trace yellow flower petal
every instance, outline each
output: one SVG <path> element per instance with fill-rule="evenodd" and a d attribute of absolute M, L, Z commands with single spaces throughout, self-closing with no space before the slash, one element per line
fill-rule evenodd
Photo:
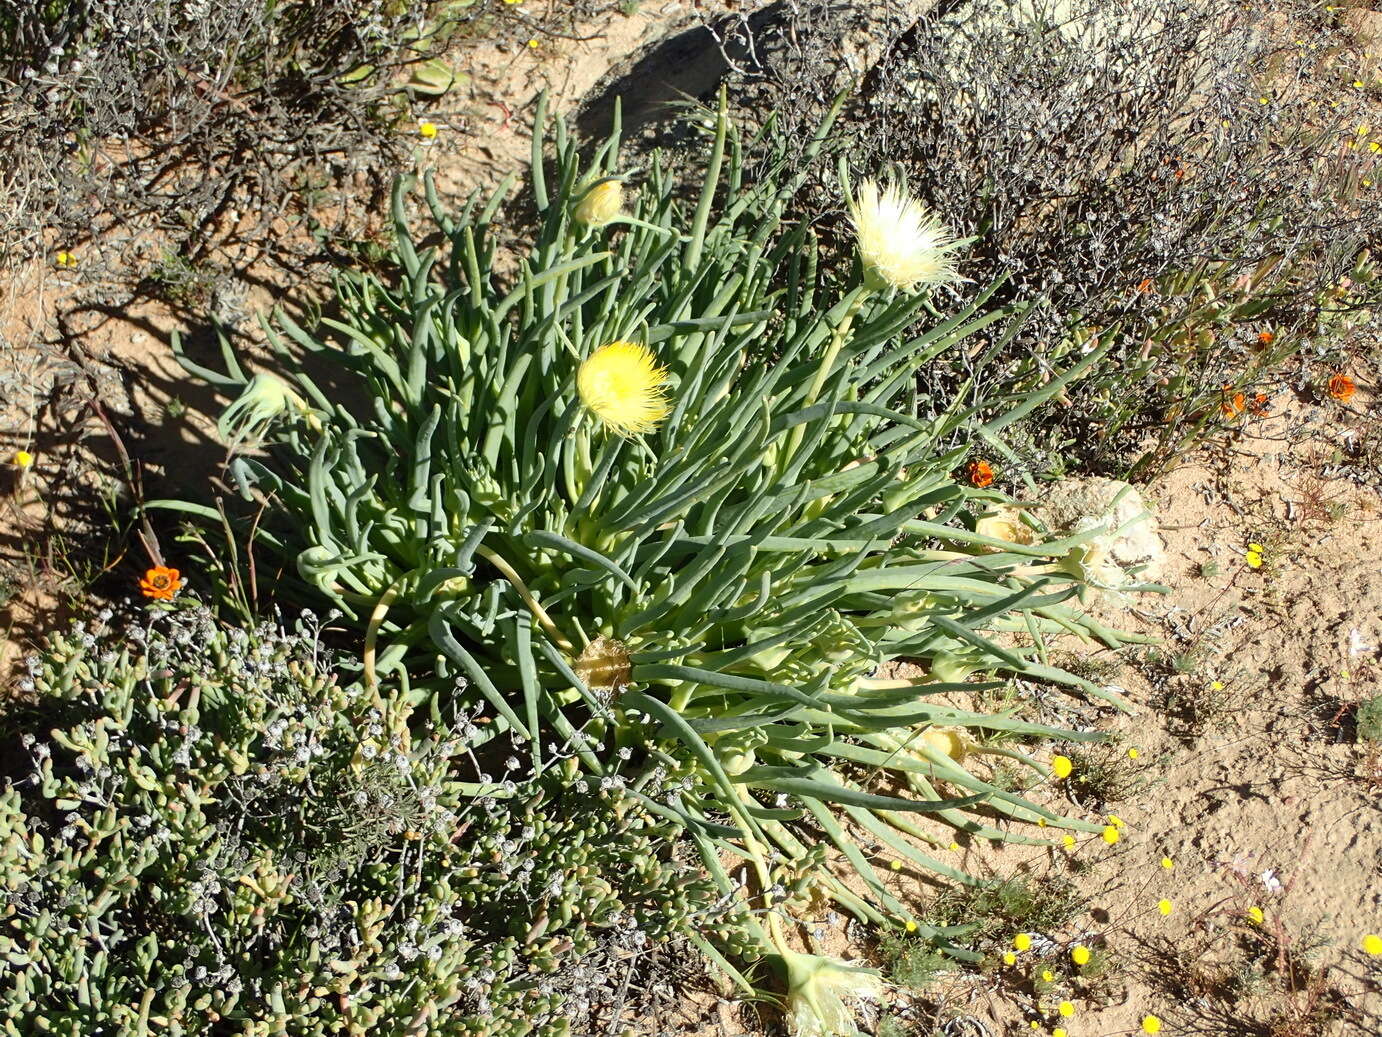
<path fill-rule="evenodd" d="M 1067 1018 L 1075 1015 L 1076 1009 L 1072 1002 L 1068 1001 L 1062 1001 L 1058 1006 L 1058 1011 L 1061 1016 Z"/>
<path fill-rule="evenodd" d="M 1071 957 L 1074 963 L 1078 966 L 1084 966 L 1091 960 L 1091 954 L 1090 949 L 1082 945 L 1077 945 L 1071 949 Z"/>
<path fill-rule="evenodd" d="M 1157 1034 L 1161 1031 L 1162 1025 L 1161 1021 L 1156 1015 L 1148 1014 L 1142 1019 L 1141 1026 L 1142 1031 L 1146 1034 Z"/>
<path fill-rule="evenodd" d="M 1162 898 L 1158 903 L 1158 911 L 1164 916 L 1168 916 L 1172 913 L 1173 907 L 1171 900 Z"/>
<path fill-rule="evenodd" d="M 581 365 L 577 374 L 577 388 L 582 403 L 607 427 L 619 435 L 632 436 L 651 432 L 671 411 L 666 399 L 667 371 L 657 363 L 647 346 L 626 341 L 616 341 L 597 348 Z"/>
<path fill-rule="evenodd" d="M 1120 835 L 1118 828 L 1112 825 L 1108 825 L 1103 829 L 1102 836 L 1103 840 L 1111 846 L 1119 841 Z"/>
<path fill-rule="evenodd" d="M 1174 868 L 1174 862 L 1169 856 L 1164 856 L 1161 860 L 1161 866 L 1163 869 L 1170 870 Z"/>
<path fill-rule="evenodd" d="M 1030 949 L 1032 941 L 1030 934 L 1023 932 L 1017 934 L 1013 940 L 1013 947 L 1020 952 L 1024 952 Z"/>
<path fill-rule="evenodd" d="M 1248 918 L 1253 924 L 1260 925 L 1264 923 L 1264 913 L 1260 906 L 1249 906 L 1246 913 Z"/>
<path fill-rule="evenodd" d="M 1052 758 L 1051 765 L 1052 771 L 1057 778 L 1062 780 L 1069 777 L 1073 769 L 1072 761 L 1068 757 L 1061 755 L 1057 755 Z"/>
<path fill-rule="evenodd" d="M 1371 956 L 1382 956 L 1382 938 L 1374 934 L 1369 934 L 1364 936 L 1361 944 L 1364 951 Z"/>

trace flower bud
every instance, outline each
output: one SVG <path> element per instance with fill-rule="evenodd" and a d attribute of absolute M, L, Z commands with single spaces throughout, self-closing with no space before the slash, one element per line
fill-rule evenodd
<path fill-rule="evenodd" d="M 607 225 L 619 215 L 623 204 L 623 192 L 621 183 L 616 179 L 606 179 L 596 183 L 585 192 L 575 207 L 573 217 L 578 224 L 590 227 L 599 227 Z"/>

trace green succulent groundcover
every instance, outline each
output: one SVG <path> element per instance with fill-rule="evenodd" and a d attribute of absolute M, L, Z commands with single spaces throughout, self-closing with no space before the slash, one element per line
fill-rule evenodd
<path fill-rule="evenodd" d="M 559 119 L 549 150 L 540 109 L 530 184 L 538 229 L 518 256 L 498 256 L 495 226 L 512 182 L 449 213 L 427 180 L 422 195 L 434 226 L 417 237 L 408 225 L 408 185 L 395 191 L 396 272 L 342 276 L 335 311 L 308 330 L 281 313 L 265 327 L 287 375 L 247 374 L 227 345 L 224 373 L 185 363 L 233 397 L 221 430 L 238 447 L 230 469 L 252 516 L 239 527 L 254 555 L 280 558 L 307 597 L 339 610 L 362 644 L 361 687 L 374 696 L 389 685 L 424 715 L 458 707 L 481 710 L 470 746 L 478 758 L 506 760 L 514 779 L 553 768 L 623 793 L 697 845 L 733 921 L 691 935 L 746 987 L 731 962 L 766 955 L 785 972 L 801 1031 L 836 1016 L 826 995 L 841 966 L 793 951 L 789 929 L 804 904 L 833 900 L 862 919 L 921 932 L 963 954 L 960 929 L 930 930 L 876 873 L 877 848 L 929 874 L 976 882 L 931 851 L 958 830 L 976 838 L 1044 843 L 1051 829 L 1099 831 L 994 785 L 964 758 L 981 750 L 1046 773 L 1017 743 L 1032 736 L 1091 738 L 972 708 L 977 696 L 1017 676 L 1107 698 L 1104 690 L 1046 663 L 1047 634 L 1119 639 L 1066 604 L 1076 588 L 1067 557 L 1092 535 L 1023 545 L 974 533 L 972 518 L 1001 497 L 956 474 L 964 460 L 1088 368 L 1098 351 L 1035 394 L 991 395 L 981 406 L 919 395 L 915 371 L 952 350 L 972 351 L 976 372 L 1018 329 L 1022 306 L 989 307 L 990 292 L 951 317 L 933 309 L 932 290 L 954 276 L 964 251 L 896 185 L 862 184 L 847 200 L 860 247 L 857 269 L 838 276 L 822 266 L 811 229 L 782 216 L 804 173 L 799 154 L 747 175 L 744 153 L 772 148 L 771 137 L 741 141 L 721 102 L 700 188 L 688 202 L 660 161 L 641 173 L 620 168 L 618 129 L 585 160 Z M 901 658 L 921 663 L 921 677 L 891 680 L 879 668 Z M 487 795 L 496 776 L 473 773 L 466 788 Z M 829 134 L 829 120 L 805 151 L 808 162 Z M 220 511 L 180 504 L 220 527 Z"/>

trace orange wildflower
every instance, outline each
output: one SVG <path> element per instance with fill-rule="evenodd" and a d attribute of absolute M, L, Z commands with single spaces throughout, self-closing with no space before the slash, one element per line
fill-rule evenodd
<path fill-rule="evenodd" d="M 1257 393 L 1248 404 L 1249 408 L 1254 415 L 1260 417 L 1270 414 L 1270 401 L 1267 393 Z"/>
<path fill-rule="evenodd" d="M 1230 384 L 1223 385 L 1223 396 L 1220 406 L 1221 412 L 1225 418 L 1233 418 L 1242 414 L 1246 406 L 1246 395 L 1241 392 L 1234 393 Z"/>
<path fill-rule="evenodd" d="M 1152 290 L 1153 283 L 1153 279 L 1149 277 L 1144 279 L 1135 287 L 1135 292 L 1139 294 L 1144 294 Z"/>
<path fill-rule="evenodd" d="M 994 482 L 995 474 L 994 469 L 988 461 L 983 459 L 977 459 L 970 462 L 967 468 L 967 474 L 970 481 L 975 487 L 984 488 L 989 486 Z"/>
<path fill-rule="evenodd" d="M 1265 347 L 1271 345 L 1275 338 L 1274 332 L 1264 331 L 1258 334 L 1257 339 L 1259 346 Z"/>
<path fill-rule="evenodd" d="M 172 600 L 182 585 L 179 570 L 160 565 L 148 569 L 139 582 L 140 589 L 144 596 L 156 600 Z"/>
<path fill-rule="evenodd" d="M 1354 396 L 1356 389 L 1356 383 L 1348 376 L 1342 373 L 1336 373 L 1328 379 L 1327 388 L 1328 394 L 1333 398 L 1342 402 L 1348 402 Z"/>

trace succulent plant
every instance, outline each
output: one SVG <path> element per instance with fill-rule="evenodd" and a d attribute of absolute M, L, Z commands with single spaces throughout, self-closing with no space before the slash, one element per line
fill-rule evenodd
<path fill-rule="evenodd" d="M 0 1031 L 8 1035 L 134 1033 L 271 1035 L 563 1034 L 570 1022 L 560 973 L 603 939 L 628 939 L 634 947 L 680 932 L 691 913 L 705 915 L 711 891 L 668 855 L 670 829 L 611 784 L 586 786 L 553 768 L 515 782 L 473 774 L 471 715 L 408 724 L 410 708 L 386 691 L 342 681 L 313 624 L 226 629 L 195 607 L 127 633 L 77 630 L 30 663 L 40 710 L 59 719 L 47 736 L 26 735 L 16 750 L 28 767 L 0 793 L 0 867 L 5 895 L 0 937 Z"/>
<path fill-rule="evenodd" d="M 914 372 L 948 349 L 978 349 L 977 364 L 1017 330 L 1023 306 L 984 309 L 989 294 L 915 338 L 899 338 L 930 306 L 928 287 L 954 277 L 957 244 L 895 186 L 853 204 L 867 276 L 836 280 L 821 269 L 809 227 L 783 224 L 783 208 L 803 173 L 784 158 L 751 181 L 723 101 L 694 208 L 657 164 L 597 220 L 577 219 L 593 185 L 618 177 L 618 130 L 585 162 L 558 119 L 552 165 L 541 132 L 534 138 L 532 191 L 540 227 L 510 276 L 498 275 L 492 227 L 507 190 L 448 215 L 429 182 L 425 194 L 441 243 L 427 246 L 409 228 L 404 184 L 394 194 L 398 279 L 348 274 L 338 288 L 339 313 L 309 331 L 282 314 L 266 329 L 307 412 L 283 407 L 258 456 L 237 456 L 230 467 L 247 499 L 272 502 L 255 527 L 259 549 L 278 551 L 320 601 L 333 603 L 364 637 L 365 686 L 391 675 L 418 695 L 485 710 L 484 739 L 515 738 L 525 770 L 549 766 L 549 740 L 577 747 L 565 765 L 604 781 L 621 753 L 677 782 L 662 796 L 635 782 L 629 793 L 648 810 L 685 828 L 724 896 L 752 906 L 731 948 L 772 955 L 790 978 L 812 970 L 791 966 L 774 889 L 783 875 L 874 923 L 921 926 L 870 864 L 847 825 L 914 866 L 963 882 L 979 882 L 926 850 L 937 839 L 915 823 L 918 814 L 981 838 L 1046 844 L 1050 835 L 1022 822 L 1099 832 L 998 787 L 923 736 L 939 726 L 974 744 L 999 735 L 1095 738 L 965 708 L 956 698 L 995 687 L 999 670 L 1108 699 L 1105 690 L 1043 663 L 1047 633 L 1119 639 L 1065 604 L 1079 581 L 1057 563 L 1097 529 L 1054 543 L 1013 543 L 975 533 L 969 513 L 975 502 L 1000 498 L 955 476 L 972 443 L 987 443 L 1098 360 L 1099 350 L 1037 392 L 971 406 L 916 395 Z M 232 395 L 256 389 L 227 346 L 225 374 L 185 364 Z M 921 676 L 895 680 L 877 671 L 894 659 L 920 660 Z M 727 875 L 726 854 L 749 861 L 749 889 Z M 1044 766 L 1016 749 L 993 747 L 1041 775 Z M 317 360 L 331 365 L 331 386 L 308 371 Z"/>

